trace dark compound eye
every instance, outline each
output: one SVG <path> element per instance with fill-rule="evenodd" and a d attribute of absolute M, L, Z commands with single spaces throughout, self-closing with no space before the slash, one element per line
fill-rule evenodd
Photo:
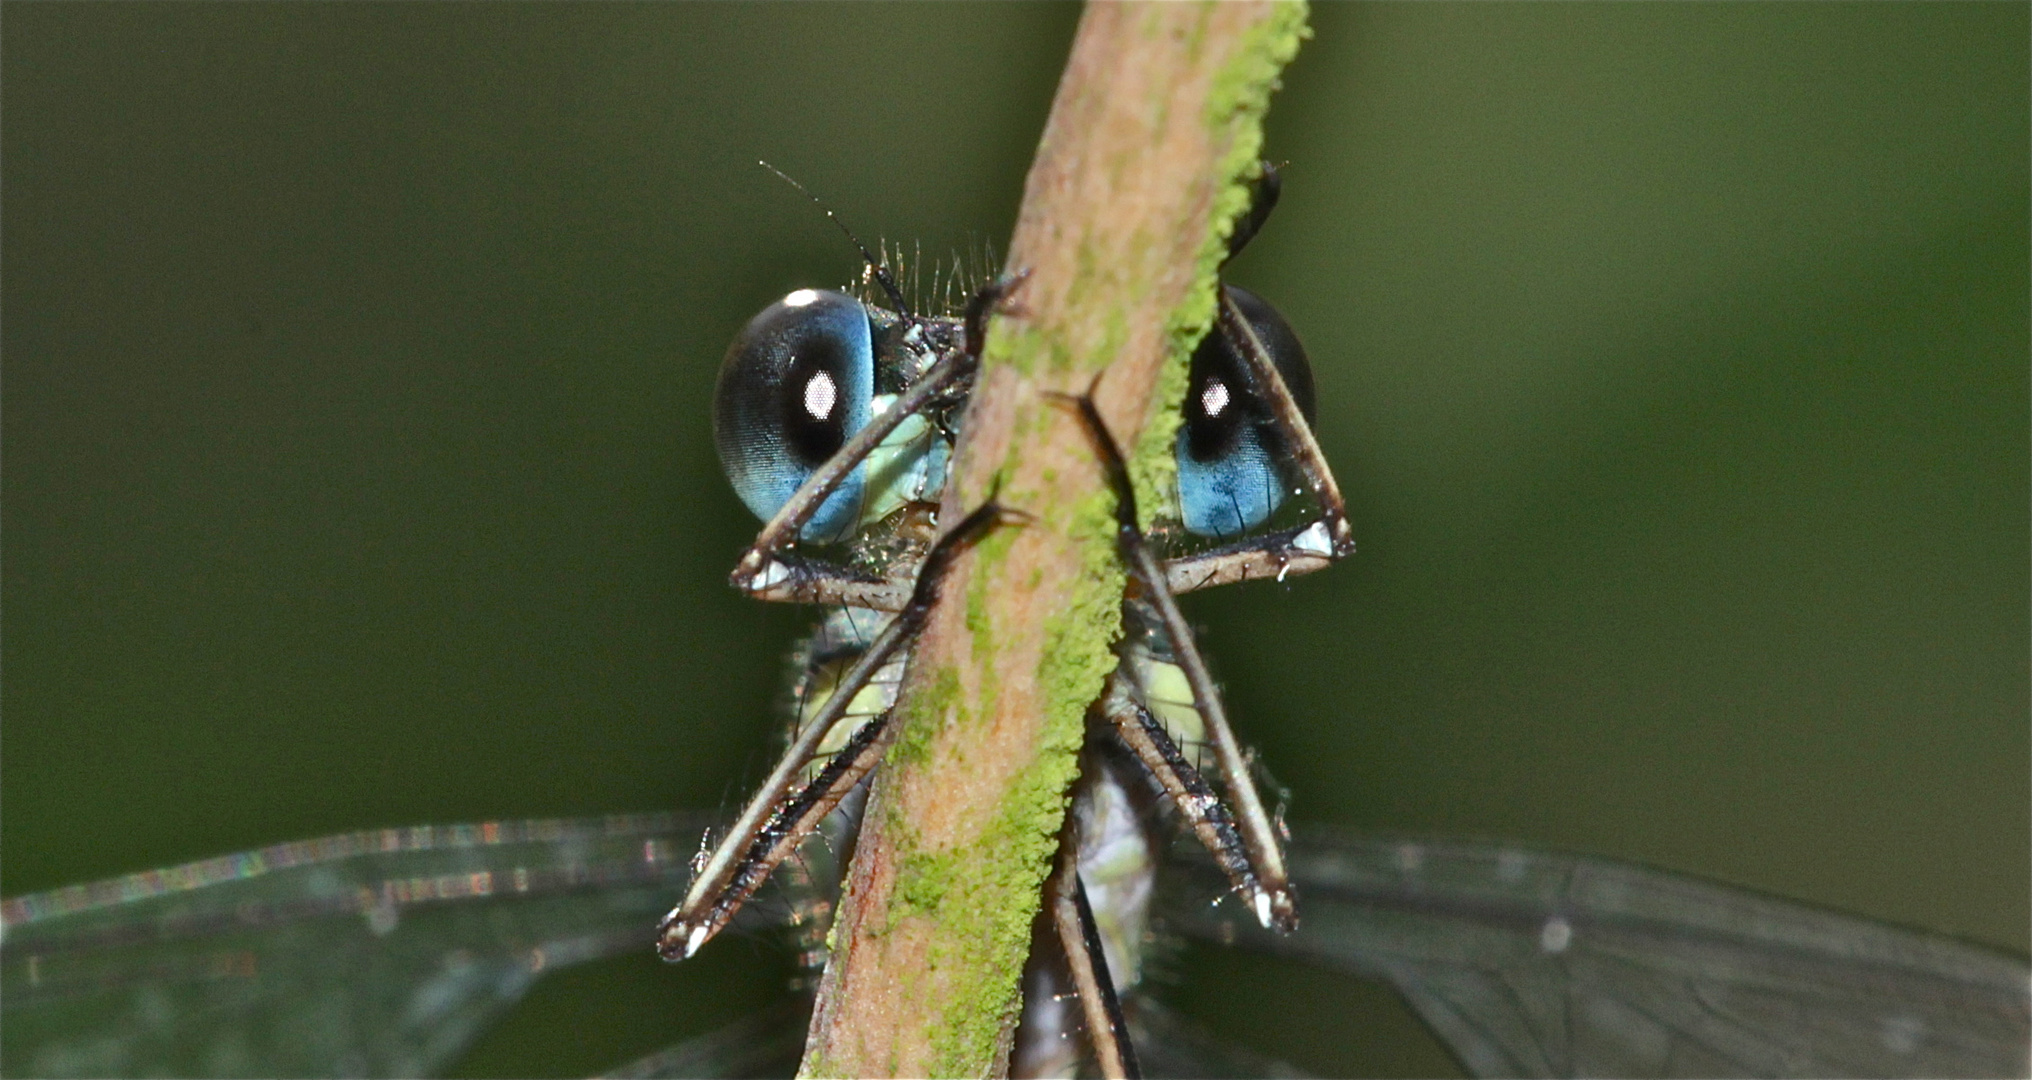
<path fill-rule="evenodd" d="M 1204 338 L 1192 357 L 1183 419 L 1176 446 L 1181 524 L 1196 536 L 1237 537 L 1265 521 L 1283 503 L 1294 483 L 1286 446 L 1247 374 L 1244 362 L 1217 327 Z M 1275 309 L 1256 295 L 1236 286 L 1225 287 L 1269 354 L 1309 424 L 1315 412 L 1310 367 L 1296 335 Z"/>
<path fill-rule="evenodd" d="M 741 500 L 760 518 L 768 520 L 818 467 L 869 421 L 874 384 L 872 336 L 867 312 L 857 300 L 835 291 L 797 290 L 753 318 L 735 339 L 723 361 L 715 391 L 714 434 L 723 469 Z M 833 541 L 846 537 L 859 521 L 865 470 L 856 467 L 818 509 L 800 532 L 804 540 Z"/>

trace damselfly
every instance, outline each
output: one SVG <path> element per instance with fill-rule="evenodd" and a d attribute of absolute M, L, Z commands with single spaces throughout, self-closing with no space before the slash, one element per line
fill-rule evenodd
<path fill-rule="evenodd" d="M 1157 1007 L 1135 977 L 1137 891 L 1151 896 L 1152 931 L 1234 943 L 1390 981 L 1471 1070 L 1485 1074 L 2013 1074 L 2025 1071 L 2028 1024 L 2024 965 L 1964 945 L 1623 864 L 1494 846 L 1375 840 L 1296 830 L 1281 861 L 1303 908 L 1295 933 L 1261 928 L 1282 918 L 1272 846 L 1251 848 L 1219 802 L 1193 804 L 1200 693 L 1182 668 L 1165 668 L 1191 640 L 1139 608 L 1103 730 L 1152 744 L 1098 761 L 1126 781 L 1098 788 L 1084 811 L 1091 837 L 1080 868 L 1100 912 L 1118 913 L 1101 961 L 1126 1000 L 1123 1020 L 1147 1071 L 1206 1074 L 1272 1065 L 1247 1053 L 1224 1053 Z M 441 1067 L 542 972 L 645 945 L 654 916 L 690 878 L 702 818 L 628 817 L 595 822 L 528 822 L 359 834 L 291 845 L 6 902 L 4 1048 L 10 1074 L 415 1073 Z M 962 320 L 915 318 L 836 294 L 799 292 L 763 316 L 815 331 L 823 352 L 906 358 L 916 372 L 819 368 L 787 400 L 809 417 L 860 416 L 870 431 L 887 394 L 892 430 L 869 438 L 874 454 L 792 532 L 811 540 L 854 537 L 854 561 L 830 568 L 779 552 L 752 563 L 754 591 L 841 605 L 805 654 L 801 727 L 839 745 L 815 777 L 795 763 L 784 789 L 841 792 L 855 737 L 869 730 L 898 660 L 873 661 L 864 690 L 836 679 L 884 633 L 877 611 L 905 608 L 936 524 L 898 499 L 882 530 L 858 531 L 889 493 L 932 490 L 958 399 L 931 372 L 980 337 Z M 792 1009 L 639 1063 L 641 1072 L 735 1074 L 794 1062 L 800 1019 Z M 1311 522 L 1198 553 L 1163 577 L 1176 586 L 1322 565 L 1334 546 L 1331 528 Z M 807 842 L 785 866 L 799 886 L 791 900 L 739 912 L 723 886 L 693 887 L 705 920 L 677 919 L 670 943 L 693 948 L 696 928 L 821 916 L 829 848 Z M 1270 491 L 1229 482 L 1193 530 L 1190 498 L 1181 498 L 1182 534 L 1228 536 L 1273 514 L 1291 477 L 1277 444 L 1296 436 L 1249 413 Z M 1218 857 L 1152 866 L 1143 832 L 1142 769 L 1158 777 Z M 1062 1068 L 1085 1052 L 1074 1005 L 1040 974 L 1030 1067 Z M 1237 382 L 1195 379 L 1188 403 L 1217 418 L 1254 404 Z M 732 846 L 728 880 L 760 883 L 753 842 Z M 1237 290 L 1233 308 L 1261 339 L 1266 321 Z M 815 819 L 816 803 L 784 816 L 773 799 L 762 817 Z M 810 445 L 846 447 L 854 433 L 819 433 Z M 764 502 L 812 483 L 795 474 Z M 813 472 L 839 450 L 807 454 Z M 1210 904 L 1232 890 L 1244 904 Z"/>
<path fill-rule="evenodd" d="M 972 386 L 989 312 L 1022 284 L 1017 276 L 983 285 L 959 321 L 917 316 L 888 272 L 863 248 L 871 277 L 896 307 L 890 312 L 844 294 L 799 289 L 752 320 L 729 351 L 716 392 L 716 437 L 729 479 L 767 526 L 734 573 L 735 584 L 758 596 L 849 605 L 836 637 L 854 637 L 847 655 L 821 657 L 825 678 L 807 677 L 799 728 L 785 756 L 724 839 L 703 859 L 690 891 L 664 922 L 660 947 L 671 960 L 695 954 L 779 863 L 871 773 L 891 743 L 895 683 L 955 551 L 997 525 L 993 500 L 938 533 L 937 508 L 954 429 Z M 1314 570 L 1353 548 L 1340 494 L 1309 430 L 1311 376 L 1296 336 L 1269 304 L 1241 289 L 1223 289 L 1215 327 L 1194 351 L 1175 448 L 1176 497 L 1161 517 L 1218 548 L 1162 561 L 1142 533 L 1126 463 L 1090 400 L 1072 398 L 1115 494 L 1117 547 L 1133 583 L 1119 663 L 1092 715 L 1101 737 L 1088 755 L 1064 858 L 1048 889 L 1059 943 L 1106 1073 L 1134 1072 L 1134 1057 L 1110 979 L 1135 982 L 1133 956 L 1147 918 L 1148 850 L 1114 824 L 1140 777 L 1198 835 L 1261 925 L 1289 931 L 1297 920 L 1280 839 L 1172 593 L 1213 583 Z M 1253 210 L 1236 223 L 1229 253 L 1245 245 L 1278 201 L 1278 175 L 1266 165 L 1259 173 Z M 791 538 L 851 541 L 853 564 L 818 563 L 785 552 Z M 1318 519 L 1255 537 L 1295 490 L 1313 495 Z M 1110 746 L 1121 754 L 1111 766 L 1100 757 Z M 851 635 L 856 610 L 868 632 Z"/>

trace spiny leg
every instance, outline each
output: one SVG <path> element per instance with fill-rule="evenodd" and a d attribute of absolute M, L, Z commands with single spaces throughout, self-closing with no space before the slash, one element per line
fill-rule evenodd
<path fill-rule="evenodd" d="M 772 811 L 742 852 L 725 884 L 713 894 L 700 913 L 685 921 L 680 918 L 683 907 L 669 914 L 659 932 L 659 952 L 668 960 L 686 959 L 729 922 L 776 870 L 879 762 L 887 747 L 890 715 L 887 711 L 862 724 L 817 775 Z"/>
<path fill-rule="evenodd" d="M 1083 420 L 1116 497 L 1117 545 L 1131 573 L 1142 583 L 1149 601 L 1170 640 L 1176 660 L 1191 689 L 1219 767 L 1222 783 L 1234 802 L 1238 830 L 1255 872 L 1256 889 L 1248 899 L 1261 925 L 1287 931 L 1296 928 L 1295 903 L 1273 821 L 1264 808 L 1252 780 L 1248 763 L 1229 725 L 1221 699 L 1191 633 L 1170 592 L 1164 571 L 1138 527 L 1135 495 L 1122 454 L 1090 397 L 1055 394 L 1054 398 L 1069 403 Z"/>
<path fill-rule="evenodd" d="M 964 348 L 945 355 L 898 397 L 885 412 L 873 418 L 803 482 L 793 496 L 780 507 L 739 560 L 729 579 L 736 588 L 760 595 L 790 580 L 793 569 L 777 558 L 777 552 L 788 544 L 844 478 L 908 416 L 914 415 L 936 396 L 954 392 L 970 382 L 978 366 L 987 320 L 1028 275 L 1024 272 L 1005 276 L 980 288 L 966 308 Z"/>
<path fill-rule="evenodd" d="M 932 503 L 911 503 L 887 517 L 881 526 L 891 534 L 886 543 L 889 553 L 870 561 L 882 567 L 879 571 L 781 552 L 774 557 L 773 583 L 749 593 L 754 599 L 891 612 L 902 610 L 913 590 L 917 565 L 936 531 L 936 510 Z"/>
<path fill-rule="evenodd" d="M 1321 516 L 1316 537 L 1311 528 L 1302 533 L 1293 546 L 1338 558 L 1354 551 L 1354 542 L 1346 514 L 1346 506 L 1330 468 L 1297 401 L 1259 336 L 1241 311 L 1229 289 L 1220 290 L 1217 326 L 1245 362 L 1258 395 L 1265 403 L 1303 479 L 1318 502 Z"/>
<path fill-rule="evenodd" d="M 887 577 L 868 574 L 830 562 L 778 553 L 772 556 L 764 578 L 767 583 L 758 583 L 748 591 L 752 598 L 767 601 L 859 608 L 888 612 L 899 611 L 908 602 L 913 586 L 907 564 L 900 564 Z"/>
<path fill-rule="evenodd" d="M 1169 561 L 1165 568 L 1170 591 L 1176 594 L 1233 582 L 1273 577 L 1277 579 L 1316 571 L 1353 552 L 1354 544 L 1343 497 L 1297 401 L 1262 342 L 1226 288 L 1222 289 L 1215 331 L 1224 335 L 1243 363 L 1243 371 L 1255 396 L 1262 400 L 1301 477 L 1320 508 L 1320 519 L 1304 526 L 1255 537 L 1206 552 Z"/>
<path fill-rule="evenodd" d="M 1156 781 L 1241 896 L 1254 896 L 1262 888 L 1246 847 L 1230 813 L 1198 769 L 1185 756 L 1162 722 L 1141 704 L 1119 668 L 1111 677 L 1102 709 L 1123 744 Z"/>
<path fill-rule="evenodd" d="M 934 545 L 921 567 L 911 598 L 841 678 L 833 694 L 801 731 L 694 879 L 683 901 L 665 917 L 659 928 L 658 949 L 668 960 L 688 957 L 725 926 L 767 874 L 824 815 L 807 812 L 829 797 L 826 812 L 865 774 L 863 755 L 868 768 L 880 757 L 877 742 L 887 717 L 871 719 L 855 737 L 868 733 L 867 741 L 843 751 L 794 797 L 790 793 L 796 777 L 860 691 L 902 645 L 916 637 L 936 598 L 939 585 L 959 553 L 1009 513 L 991 499 L 968 515 Z M 796 809 L 807 793 L 813 798 L 803 812 Z M 778 836 L 770 831 L 779 822 L 784 827 Z"/>
<path fill-rule="evenodd" d="M 1142 1076 L 1110 972 L 1094 916 L 1078 872 L 1079 848 L 1077 824 L 1069 824 L 1055 871 L 1047 883 L 1047 903 L 1080 1003 L 1085 1023 L 1102 1075 L 1113 1080 Z"/>
<path fill-rule="evenodd" d="M 1331 566 L 1337 557 L 1320 551 L 1324 535 L 1319 522 L 1306 526 L 1267 534 L 1220 548 L 1164 561 L 1163 567 L 1170 592 L 1177 595 L 1217 586 L 1255 580 L 1283 580 L 1291 576 L 1308 574 Z"/>
<path fill-rule="evenodd" d="M 1314 572 L 1353 552 L 1354 542 L 1346 517 L 1345 502 L 1297 400 L 1269 352 L 1226 286 L 1220 290 L 1215 328 L 1243 364 L 1243 374 L 1254 393 L 1270 412 L 1270 419 L 1319 506 L 1321 520 L 1301 527 L 1259 536 L 1210 551 L 1170 561 L 1165 569 L 1172 594 L 1241 581 Z M 1282 184 L 1277 168 L 1265 160 L 1253 185 L 1251 209 L 1236 221 L 1229 243 L 1229 259 L 1239 253 L 1261 228 L 1278 202 Z"/>

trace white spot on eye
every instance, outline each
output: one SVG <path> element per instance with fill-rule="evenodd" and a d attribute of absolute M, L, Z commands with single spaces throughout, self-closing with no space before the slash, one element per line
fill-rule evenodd
<path fill-rule="evenodd" d="M 1573 931 L 1569 923 L 1562 917 L 1555 916 L 1546 920 L 1541 929 L 1539 941 L 1541 948 L 1545 953 L 1555 955 L 1563 952 L 1570 945 L 1573 935 Z"/>
<path fill-rule="evenodd" d="M 1200 402 L 1204 414 L 1210 418 L 1218 418 L 1230 402 L 1230 395 L 1225 383 L 1211 380 L 1202 392 Z"/>
<path fill-rule="evenodd" d="M 782 301 L 783 306 L 794 308 L 800 308 L 811 304 L 818 300 L 820 295 L 817 290 L 809 289 L 799 289 L 788 294 Z"/>
<path fill-rule="evenodd" d="M 828 420 L 837 402 L 838 394 L 835 382 L 828 373 L 822 371 L 813 375 L 804 385 L 803 406 L 809 416 L 818 421 Z"/>
<path fill-rule="evenodd" d="M 1902 1055 L 1912 1054 L 1918 1048 L 1926 1033 L 1926 1025 L 1920 1018 L 1909 1015 L 1897 1015 L 1883 1018 L 1880 1037 L 1885 1047 L 1895 1053 Z"/>

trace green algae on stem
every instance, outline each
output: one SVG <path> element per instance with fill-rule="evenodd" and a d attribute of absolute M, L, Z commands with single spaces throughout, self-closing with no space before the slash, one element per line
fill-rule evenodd
<path fill-rule="evenodd" d="M 1006 1070 L 1011 1033 L 1021 1011 L 1019 980 L 1076 773 L 1086 711 L 1112 669 L 1125 577 L 1114 550 L 1111 500 L 1077 423 L 1039 393 L 1094 391 L 1097 407 L 1132 455 L 1135 481 L 1153 508 L 1170 484 L 1168 468 L 1187 356 L 1212 321 L 1216 271 L 1261 147 L 1261 118 L 1279 74 L 1306 33 L 1302 4 L 1093 5 L 1085 12 L 1027 182 L 1008 267 L 1031 273 L 1018 299 L 1022 314 L 994 321 L 942 511 L 949 519 L 990 495 L 1030 518 L 962 558 L 920 638 L 898 707 L 899 741 L 877 779 L 839 908 L 835 951 L 821 985 L 803 1075 L 994 1075 Z"/>

